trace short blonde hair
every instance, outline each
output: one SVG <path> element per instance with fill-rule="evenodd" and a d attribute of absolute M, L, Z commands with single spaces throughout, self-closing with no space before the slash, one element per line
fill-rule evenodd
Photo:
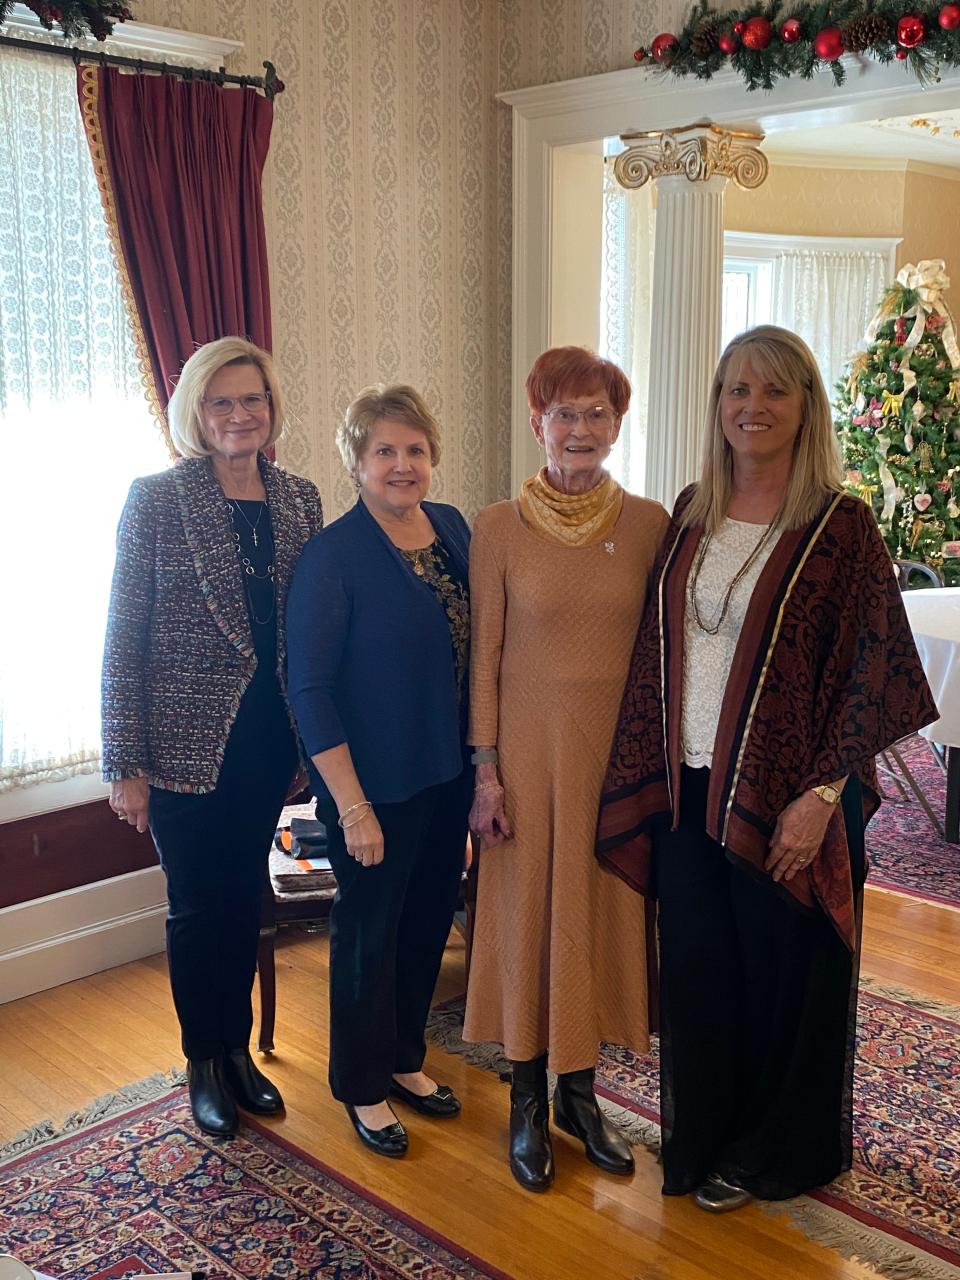
<path fill-rule="evenodd" d="M 833 424 L 829 400 L 813 354 L 803 340 L 793 332 L 770 324 L 750 328 L 734 338 L 723 352 L 713 378 L 706 417 L 701 476 L 697 491 L 683 514 L 682 525 L 703 527 L 706 531 L 715 534 L 726 514 L 732 491 L 732 450 L 722 431 L 721 404 L 724 385 L 739 376 L 748 360 L 759 377 L 802 392 L 801 424 L 795 443 L 790 479 L 778 523 L 782 529 L 799 529 L 814 519 L 829 496 L 844 490 L 841 456 Z"/>
<path fill-rule="evenodd" d="M 376 384 L 363 389 L 348 407 L 343 421 L 336 430 L 336 441 L 345 469 L 355 478 L 359 462 L 375 423 L 382 419 L 401 422 L 423 432 L 428 442 L 432 466 L 436 466 L 440 459 L 440 430 L 437 421 L 418 392 L 410 386 L 402 384 L 390 385 Z"/>
<path fill-rule="evenodd" d="M 269 394 L 270 432 L 264 447 L 271 445 L 280 437 L 283 424 L 283 407 L 281 393 L 272 357 L 252 342 L 237 336 L 229 336 L 201 345 L 185 362 L 170 400 L 167 413 L 171 437 L 175 448 L 180 455 L 187 458 L 205 457 L 211 453 L 203 434 L 202 402 L 211 379 L 225 366 L 248 364 L 258 369 Z"/>

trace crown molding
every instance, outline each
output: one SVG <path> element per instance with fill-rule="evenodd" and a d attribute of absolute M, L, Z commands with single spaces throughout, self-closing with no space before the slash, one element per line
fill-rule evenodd
<path fill-rule="evenodd" d="M 242 52 L 242 42 L 133 21 L 116 23 L 109 39 L 100 42 L 91 38 L 69 42 L 44 28 L 35 14 L 23 4 L 16 4 L 3 26 L 8 33 L 41 38 L 42 42 L 78 47 L 88 51 L 99 51 L 127 56 L 142 56 L 149 60 L 186 62 L 204 69 L 216 70 L 228 59 Z"/>

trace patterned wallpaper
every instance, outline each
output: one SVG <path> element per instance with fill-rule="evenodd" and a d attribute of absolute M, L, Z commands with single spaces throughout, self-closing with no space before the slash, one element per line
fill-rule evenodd
<path fill-rule="evenodd" d="M 279 453 L 284 464 L 316 480 L 332 516 L 354 501 L 332 440 L 336 422 L 357 389 L 375 380 L 408 380 L 423 390 L 444 427 L 444 451 L 432 496 L 458 504 L 468 516 L 509 491 L 510 343 L 511 286 L 510 111 L 495 102 L 496 91 L 630 66 L 635 45 L 660 29 L 661 0 L 138 0 L 136 15 L 144 21 L 238 39 L 245 45 L 240 69 L 258 70 L 263 57 L 274 61 L 288 89 L 277 101 L 266 194 L 276 352 L 293 421 Z"/>

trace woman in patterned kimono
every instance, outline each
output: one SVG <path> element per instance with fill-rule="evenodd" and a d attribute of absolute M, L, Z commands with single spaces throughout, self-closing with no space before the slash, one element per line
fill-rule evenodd
<path fill-rule="evenodd" d="M 701 1209 L 723 1213 L 755 1197 L 784 1199 L 833 1180 L 851 1162 L 851 1082 L 862 890 L 865 874 L 863 826 L 879 805 L 874 756 L 937 716 L 903 610 L 892 565 L 870 508 L 843 490 L 841 464 L 826 392 L 810 351 L 794 333 L 763 325 L 734 338 L 722 356 L 713 381 L 701 481 L 680 494 L 655 572 L 651 603 L 640 627 L 604 788 L 597 855 L 638 890 L 659 900 L 664 1195 L 692 1193 Z"/>

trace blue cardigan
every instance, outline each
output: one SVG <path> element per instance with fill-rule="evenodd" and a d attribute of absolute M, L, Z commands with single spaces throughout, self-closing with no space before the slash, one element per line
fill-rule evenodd
<path fill-rule="evenodd" d="M 431 786 L 454 779 L 463 769 L 463 748 L 453 655 L 446 613 L 431 588 L 419 580 L 360 500 L 352 509 L 312 538 L 303 549 L 290 588 L 287 615 L 288 695 L 308 758 L 347 741 L 365 796 L 378 804 L 400 802 Z M 466 583 L 470 533 L 462 514 L 451 505 L 426 502 L 422 506 Z M 319 797 L 329 794 L 312 762 L 309 775 Z"/>

